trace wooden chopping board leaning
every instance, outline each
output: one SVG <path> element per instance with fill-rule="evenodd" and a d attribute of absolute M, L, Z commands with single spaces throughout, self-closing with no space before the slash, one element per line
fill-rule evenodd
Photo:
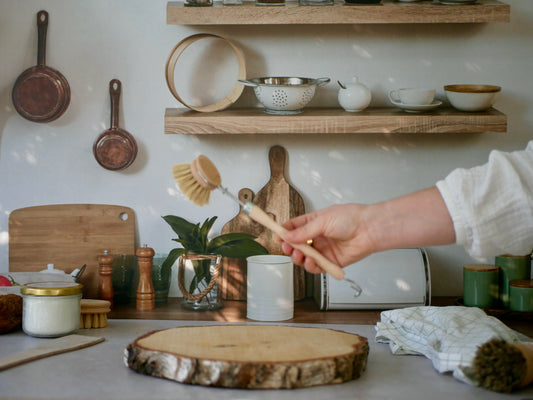
<path fill-rule="evenodd" d="M 9 215 L 9 272 L 34 272 L 44 270 L 49 263 L 54 264 L 54 268 L 70 273 L 84 264 L 88 265 L 80 283 L 84 285 L 84 298 L 98 298 L 98 286 L 99 278 L 97 257 L 106 250 L 111 254 L 135 254 L 135 216 L 132 208 L 115 205 L 82 204 L 63 204 L 59 205 L 46 205 L 23 208 L 15 210 Z"/>
<path fill-rule="evenodd" d="M 290 219 L 305 213 L 303 198 L 287 181 L 285 172 L 288 156 L 287 150 L 280 145 L 272 146 L 269 152 L 269 159 L 271 175 L 265 186 L 254 196 L 252 190 L 245 188 L 239 191 L 239 199 L 247 201 L 252 200 L 254 204 L 261 208 L 277 222 L 282 224 Z M 270 230 L 252 220 L 249 216 L 244 213 L 241 208 L 238 214 L 222 228 L 222 233 L 239 232 L 249 233 L 258 237 L 258 242 L 268 249 L 270 254 L 283 254 L 280 244 Z M 246 260 L 230 259 L 225 258 L 223 262 L 222 283 L 223 299 L 228 300 L 246 300 Z M 294 300 L 302 300 L 305 296 L 305 273 L 302 267 L 294 266 Z"/>

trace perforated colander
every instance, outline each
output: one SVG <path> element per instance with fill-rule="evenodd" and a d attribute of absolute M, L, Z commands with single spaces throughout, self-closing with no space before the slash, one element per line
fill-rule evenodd
<path fill-rule="evenodd" d="M 265 112 L 272 114 L 294 114 L 301 113 L 303 109 L 313 98 L 317 87 L 325 84 L 329 82 L 331 78 L 320 78 L 316 79 L 296 77 L 263 77 L 247 80 L 239 80 L 240 83 L 254 88 L 254 92 L 257 98 L 265 107 Z"/>

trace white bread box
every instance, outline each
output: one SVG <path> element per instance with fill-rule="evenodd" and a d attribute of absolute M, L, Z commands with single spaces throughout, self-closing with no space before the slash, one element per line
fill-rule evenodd
<path fill-rule="evenodd" d="M 395 249 L 373 254 L 366 258 L 345 268 L 346 277 L 353 280 L 363 289 L 360 297 L 354 297 L 354 291 L 346 281 L 339 281 L 326 274 L 316 274 L 314 280 L 314 299 L 321 310 L 358 309 L 386 309 L 429 305 L 431 297 L 431 286 L 429 262 L 425 249 L 421 248 L 407 248 L 403 249 Z"/>

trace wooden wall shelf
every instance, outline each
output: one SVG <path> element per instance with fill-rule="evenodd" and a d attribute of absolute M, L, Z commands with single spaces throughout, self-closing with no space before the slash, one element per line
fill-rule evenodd
<path fill-rule="evenodd" d="M 261 108 L 239 109 L 229 109 L 213 113 L 201 113 L 187 109 L 167 108 L 165 114 L 165 134 L 190 134 L 194 135 L 217 134 L 336 134 L 377 133 L 459 133 L 507 132 L 507 116 L 494 108 L 482 113 L 469 113 L 457 111 L 451 108 L 441 108 L 430 113 L 408 113 L 396 108 L 373 108 L 357 113 L 350 113 L 341 109 L 307 108 L 302 114 L 287 116 L 267 115 Z"/>
<path fill-rule="evenodd" d="M 353 5 L 337 0 L 333 6 L 299 6 L 297 1 L 288 1 L 284 6 L 256 6 L 254 1 L 246 1 L 240 6 L 223 6 L 220 1 L 216 1 L 212 7 L 185 7 L 184 2 L 172 1 L 167 3 L 167 24 L 178 25 L 246 25 L 279 24 L 369 24 L 396 23 L 473 23 L 510 22 L 510 6 L 499 1 L 491 0 L 480 0 L 476 3 L 471 5 L 444 5 L 435 0 L 431 2 L 396 2 L 392 0 L 383 0 L 381 4 L 373 5 Z"/>

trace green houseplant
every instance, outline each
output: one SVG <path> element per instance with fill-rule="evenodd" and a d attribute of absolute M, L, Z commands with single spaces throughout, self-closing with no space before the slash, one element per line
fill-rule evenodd
<path fill-rule="evenodd" d="M 173 264 L 179 260 L 178 282 L 184 295 L 184 305 L 188 308 L 199 310 L 221 308 L 221 303 L 219 293 L 216 286 L 216 281 L 221 268 L 220 263 L 221 257 L 240 258 L 245 258 L 253 255 L 268 254 L 268 250 L 254 240 L 255 236 L 245 233 L 233 233 L 223 234 L 210 239 L 208 235 L 217 217 L 207 218 L 201 225 L 192 223 L 180 217 L 172 215 L 162 217 L 179 237 L 171 240 L 179 243 L 182 247 L 172 249 L 162 266 L 163 273 L 170 273 Z M 183 283 L 184 265 L 185 261 L 189 262 L 192 267 L 194 274 L 188 288 L 185 288 Z"/>

